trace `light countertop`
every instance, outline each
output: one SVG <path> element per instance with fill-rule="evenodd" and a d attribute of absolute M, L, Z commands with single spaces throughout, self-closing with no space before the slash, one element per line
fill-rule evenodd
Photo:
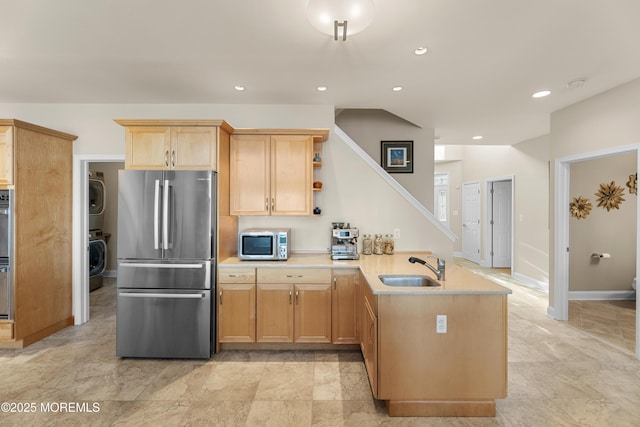
<path fill-rule="evenodd" d="M 329 268 L 333 269 L 348 268 L 359 268 L 363 274 L 374 294 L 511 294 L 511 290 L 451 262 L 446 265 L 444 281 L 437 281 L 442 285 L 435 287 L 393 287 L 384 285 L 377 276 L 383 274 L 407 274 L 424 275 L 435 280 L 435 274 L 424 265 L 408 263 L 408 257 L 414 256 L 425 260 L 433 265 L 437 263 L 429 252 L 405 252 L 392 255 L 361 255 L 359 260 L 331 260 L 330 255 L 326 253 L 316 254 L 292 254 L 287 261 L 242 261 L 235 257 L 228 258 L 219 263 L 219 268 Z"/>

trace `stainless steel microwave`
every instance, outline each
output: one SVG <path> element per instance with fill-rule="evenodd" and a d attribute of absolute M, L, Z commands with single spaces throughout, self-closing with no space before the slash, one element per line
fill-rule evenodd
<path fill-rule="evenodd" d="M 291 231 L 289 228 L 283 229 L 253 228 L 243 230 L 238 233 L 238 258 L 241 260 L 266 260 L 283 261 L 288 259 L 290 253 L 291 235 Z"/>

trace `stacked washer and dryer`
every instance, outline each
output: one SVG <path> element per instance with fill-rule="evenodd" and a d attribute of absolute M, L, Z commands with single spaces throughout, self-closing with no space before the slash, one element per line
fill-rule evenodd
<path fill-rule="evenodd" d="M 89 281 L 90 292 L 103 286 L 103 274 L 107 265 L 107 243 L 111 233 L 104 233 L 103 228 L 106 197 L 104 179 L 104 173 L 89 171 L 89 195 L 88 199 L 89 207 Z"/>

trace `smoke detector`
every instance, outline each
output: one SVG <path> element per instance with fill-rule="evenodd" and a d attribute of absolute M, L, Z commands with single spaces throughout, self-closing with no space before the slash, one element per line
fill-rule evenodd
<path fill-rule="evenodd" d="M 571 81 L 566 85 L 571 89 L 583 87 L 585 85 L 586 81 L 586 79 L 578 79 Z"/>

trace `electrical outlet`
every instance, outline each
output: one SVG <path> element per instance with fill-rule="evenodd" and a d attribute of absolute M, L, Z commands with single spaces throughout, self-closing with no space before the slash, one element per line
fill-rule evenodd
<path fill-rule="evenodd" d="M 436 322 L 436 332 L 439 333 L 447 333 L 447 315 L 437 315 Z"/>
<path fill-rule="evenodd" d="M 393 233 L 394 239 L 399 239 L 400 237 L 400 229 L 398 228 L 394 228 Z"/>

